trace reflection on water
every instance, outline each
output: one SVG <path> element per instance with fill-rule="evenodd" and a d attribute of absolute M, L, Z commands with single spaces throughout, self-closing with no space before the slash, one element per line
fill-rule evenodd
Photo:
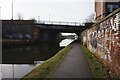
<path fill-rule="evenodd" d="M 2 67 L 2 77 L 5 78 L 21 78 L 21 77 L 29 72 L 34 68 L 40 64 L 32 65 L 25 64 L 23 65 L 9 64 L 3 64 Z"/>
<path fill-rule="evenodd" d="M 60 49 L 63 49 L 58 46 L 60 45 L 46 44 L 45 43 L 43 44 L 44 43 L 37 45 L 29 45 L 17 47 L 12 47 L 8 49 L 3 49 L 3 53 L 2 57 L 4 65 L 3 63 L 1 67 L 2 77 L 5 78 L 20 78 L 29 72 L 37 66 L 41 64 L 44 61 L 50 58 L 56 54 Z M 66 46 L 72 42 L 74 40 L 67 39 L 63 40 L 60 44 L 61 47 Z"/>
<path fill-rule="evenodd" d="M 60 44 L 61 47 L 69 45 L 69 44 L 75 40 L 72 39 L 65 39 L 61 41 Z"/>
<path fill-rule="evenodd" d="M 44 61 L 49 58 L 53 56 L 61 49 L 58 45 L 46 44 L 40 44 L 38 45 L 31 45 L 27 46 L 29 45 L 25 46 L 17 47 L 15 49 L 15 47 L 7 49 L 4 49 L 3 51 L 2 60 L 3 64 L 34 64 L 35 61 Z"/>

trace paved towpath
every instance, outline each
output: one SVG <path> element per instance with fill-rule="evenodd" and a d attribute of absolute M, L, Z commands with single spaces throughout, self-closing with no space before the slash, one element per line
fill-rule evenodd
<path fill-rule="evenodd" d="M 92 75 L 86 59 L 85 58 L 84 54 L 83 53 L 80 48 L 80 44 L 76 43 L 73 45 L 73 47 L 70 51 L 65 57 L 58 67 L 55 71 L 51 76 L 51 78 L 92 78 L 93 76 Z"/>

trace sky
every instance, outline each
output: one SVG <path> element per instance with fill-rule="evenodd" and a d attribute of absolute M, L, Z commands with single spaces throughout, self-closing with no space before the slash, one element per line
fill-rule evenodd
<path fill-rule="evenodd" d="M 39 17 L 39 19 L 42 20 L 58 21 L 71 22 L 78 22 L 82 23 L 90 14 L 94 13 L 94 0 L 13 0 L 14 4 L 13 2 L 13 19 L 18 19 L 18 14 L 22 15 L 23 19 L 27 19 L 36 18 L 34 19 L 38 20 L 38 15 Z M 0 18 L 3 19 L 11 19 L 12 17 L 12 0 L 0 0 Z"/>

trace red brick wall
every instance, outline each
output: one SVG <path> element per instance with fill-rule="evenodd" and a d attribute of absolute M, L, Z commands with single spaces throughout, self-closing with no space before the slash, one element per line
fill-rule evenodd
<path fill-rule="evenodd" d="M 94 53 L 100 58 L 102 59 L 105 64 L 106 67 L 111 71 L 120 77 L 120 10 L 119 13 L 114 14 L 116 15 L 111 16 L 106 20 L 98 24 L 94 25 L 89 29 L 85 30 L 82 34 L 83 38 L 83 44 L 86 44 L 89 50 Z"/>
<path fill-rule="evenodd" d="M 102 0 L 97 1 L 99 0 L 95 0 L 95 7 L 96 17 L 100 16 L 101 14 L 101 6 L 102 8 L 101 3 L 100 1 Z"/>
<path fill-rule="evenodd" d="M 95 0 L 95 11 L 96 15 L 95 13 L 96 17 L 96 21 L 102 20 L 100 19 L 104 16 L 102 15 L 106 12 L 105 8 L 106 10 L 106 3 L 104 2 L 101 1 L 103 0 Z"/>

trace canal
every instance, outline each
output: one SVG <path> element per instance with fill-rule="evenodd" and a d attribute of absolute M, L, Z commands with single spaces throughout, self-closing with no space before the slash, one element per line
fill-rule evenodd
<path fill-rule="evenodd" d="M 1 73 L 3 79 L 4 78 L 20 78 L 22 77 L 29 72 L 42 63 L 46 60 L 50 58 L 56 54 L 56 53 L 69 44 L 75 40 L 69 39 L 64 39 L 66 40 L 62 40 L 59 44 L 51 44 L 43 43 L 35 45 L 27 45 L 16 47 L 12 47 L 5 49 L 3 49 L 2 54 L 3 52 L 2 56 L 4 57 L 2 57 L 3 61 L 2 59 L 3 64 L 1 65 L 0 66 L 0 71 L 2 74 Z"/>

